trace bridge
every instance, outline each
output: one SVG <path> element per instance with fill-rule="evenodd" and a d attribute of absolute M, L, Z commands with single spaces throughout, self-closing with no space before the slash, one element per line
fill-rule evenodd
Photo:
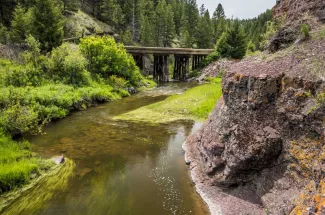
<path fill-rule="evenodd" d="M 144 56 L 153 55 L 154 59 L 154 64 L 153 77 L 156 82 L 160 83 L 169 82 L 169 56 L 173 54 L 175 61 L 174 65 L 173 78 L 174 80 L 185 81 L 188 73 L 190 69 L 190 59 L 192 59 L 192 70 L 198 69 L 203 59 L 208 55 L 214 51 L 213 49 L 200 49 L 178 48 L 172 48 L 150 47 L 144 47 L 126 46 L 126 51 L 132 55 L 138 67 L 142 70 L 145 68 Z"/>

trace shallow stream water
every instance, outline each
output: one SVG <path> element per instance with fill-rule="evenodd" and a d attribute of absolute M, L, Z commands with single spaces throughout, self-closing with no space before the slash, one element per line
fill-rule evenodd
<path fill-rule="evenodd" d="M 77 215 L 81 214 L 90 215 L 178 215 L 192 214 L 199 215 L 208 214 L 204 204 L 195 192 L 194 187 L 190 180 L 189 173 L 184 161 L 184 154 L 181 147 L 186 137 L 200 128 L 201 124 L 193 122 L 180 122 L 155 126 L 141 123 L 114 121 L 112 117 L 164 99 L 170 94 L 180 93 L 192 85 L 186 84 L 174 84 L 138 94 L 121 100 L 102 105 L 80 112 L 74 113 L 67 118 L 51 124 L 44 129 L 45 134 L 30 138 L 33 151 L 47 158 L 63 154 L 76 163 L 73 175 L 68 181 L 68 185 L 64 189 L 48 190 L 45 186 L 39 192 L 43 193 L 51 192 L 50 197 L 45 199 L 41 207 L 19 207 L 19 214 L 24 215 L 38 214 L 45 215 Z M 23 197 L 12 205 L 17 208 L 27 199 Z M 28 204 L 33 204 L 33 199 L 28 199 Z"/>

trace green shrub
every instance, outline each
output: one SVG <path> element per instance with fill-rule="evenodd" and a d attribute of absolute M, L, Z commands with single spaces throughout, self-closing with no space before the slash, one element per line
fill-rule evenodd
<path fill-rule="evenodd" d="M 14 136 L 22 134 L 29 133 L 35 134 L 39 133 L 41 128 L 39 124 L 39 121 L 38 114 L 33 107 L 29 106 L 22 106 L 19 102 L 17 103 L 9 106 L 4 110 L 0 116 L 0 125 L 4 130 L 6 132 Z"/>
<path fill-rule="evenodd" d="M 267 24 L 266 31 L 261 37 L 262 39 L 259 45 L 261 49 L 265 49 L 269 46 L 269 42 L 272 37 L 274 36 L 281 25 L 281 24 L 276 25 L 276 23 L 272 21 L 268 21 Z"/>
<path fill-rule="evenodd" d="M 36 40 L 33 36 L 29 35 L 26 39 L 25 42 L 27 43 L 28 49 L 28 50 L 22 53 L 22 57 L 24 61 L 25 65 L 30 64 L 31 64 L 35 67 L 38 67 L 40 62 L 40 57 L 41 53 L 40 47 L 41 45 L 38 40 Z"/>
<path fill-rule="evenodd" d="M 134 61 L 133 57 L 127 53 L 123 45 L 121 44 L 117 44 L 113 38 L 107 37 L 90 37 L 82 39 L 79 47 L 81 51 L 86 57 L 88 60 L 89 64 L 88 68 L 91 73 L 96 74 L 100 74 L 102 78 L 107 80 L 110 76 L 115 75 L 119 77 L 122 77 L 128 81 L 131 85 L 135 86 L 139 86 L 143 78 L 141 75 L 139 70 Z"/>
<path fill-rule="evenodd" d="M 202 67 L 204 67 L 215 61 L 219 60 L 221 58 L 220 54 L 216 51 L 213 52 L 204 59 L 202 63 Z"/>
<path fill-rule="evenodd" d="M 87 63 L 86 59 L 78 52 L 77 51 L 69 53 L 69 55 L 65 57 L 63 64 L 64 68 L 63 72 L 65 74 L 60 77 L 65 80 L 63 83 L 74 85 L 76 86 L 89 85 L 90 81 L 90 74 L 86 69 Z"/>
<path fill-rule="evenodd" d="M 109 82 L 111 85 L 117 87 L 115 88 L 123 89 L 127 88 L 128 84 L 129 84 L 128 81 L 123 78 L 121 78 L 115 75 L 113 75 L 109 77 Z"/>
<path fill-rule="evenodd" d="M 42 72 L 37 68 L 35 68 L 28 66 L 14 66 L 9 69 L 8 69 L 6 74 L 5 77 L 5 85 L 8 86 L 22 87 L 31 86 L 41 86 L 44 80 Z"/>
<path fill-rule="evenodd" d="M 301 31 L 304 37 L 304 39 L 308 39 L 310 36 L 309 31 L 310 33 L 310 30 L 308 24 L 302 24 L 301 27 Z"/>
<path fill-rule="evenodd" d="M 252 53 L 256 51 L 256 47 L 254 43 L 251 41 L 250 41 L 247 46 L 247 51 L 248 53 Z"/>
<path fill-rule="evenodd" d="M 190 71 L 189 75 L 188 73 L 188 78 L 194 78 L 199 76 L 200 74 L 200 70 L 193 70 L 195 71 Z"/>

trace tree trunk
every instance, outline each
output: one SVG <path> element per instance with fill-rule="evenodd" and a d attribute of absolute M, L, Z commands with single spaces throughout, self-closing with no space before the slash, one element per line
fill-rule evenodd
<path fill-rule="evenodd" d="M 4 4 L 3 1 L 5 0 L 0 0 L 0 20 L 1 22 L 0 23 L 5 24 L 4 18 L 4 14 L 3 5 Z"/>

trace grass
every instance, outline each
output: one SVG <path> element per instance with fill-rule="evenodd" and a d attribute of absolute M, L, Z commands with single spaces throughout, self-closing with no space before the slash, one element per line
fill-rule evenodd
<path fill-rule="evenodd" d="M 0 132 L 0 195 L 10 190 L 20 187 L 25 184 L 29 182 L 32 174 L 38 174 L 40 169 L 44 168 L 45 166 L 42 160 L 33 157 L 29 149 L 29 144 L 26 142 L 16 142 L 6 135 Z"/>
<path fill-rule="evenodd" d="M 170 97 L 163 101 L 143 107 L 122 115 L 115 117 L 116 120 L 134 121 L 138 121 L 152 123 L 156 124 L 159 123 L 166 123 L 179 120 L 205 120 L 213 109 L 216 103 L 222 94 L 221 85 L 221 78 L 215 80 L 216 84 L 207 84 L 196 87 L 193 88 L 180 95 L 175 95 Z"/>
<path fill-rule="evenodd" d="M 48 166 L 48 170 L 46 172 L 42 171 L 40 176 L 27 185 L 21 188 L 17 189 L 5 194 L 0 197 L 0 214 L 7 215 L 12 215 L 21 213 L 22 209 L 28 214 L 32 214 L 38 211 L 44 207 L 53 196 L 59 191 L 65 190 L 68 185 L 69 179 L 73 175 L 73 171 L 75 167 L 75 163 L 69 159 L 65 159 L 64 163 L 60 165 Z M 24 196 L 17 201 L 15 200 L 21 196 Z"/>

